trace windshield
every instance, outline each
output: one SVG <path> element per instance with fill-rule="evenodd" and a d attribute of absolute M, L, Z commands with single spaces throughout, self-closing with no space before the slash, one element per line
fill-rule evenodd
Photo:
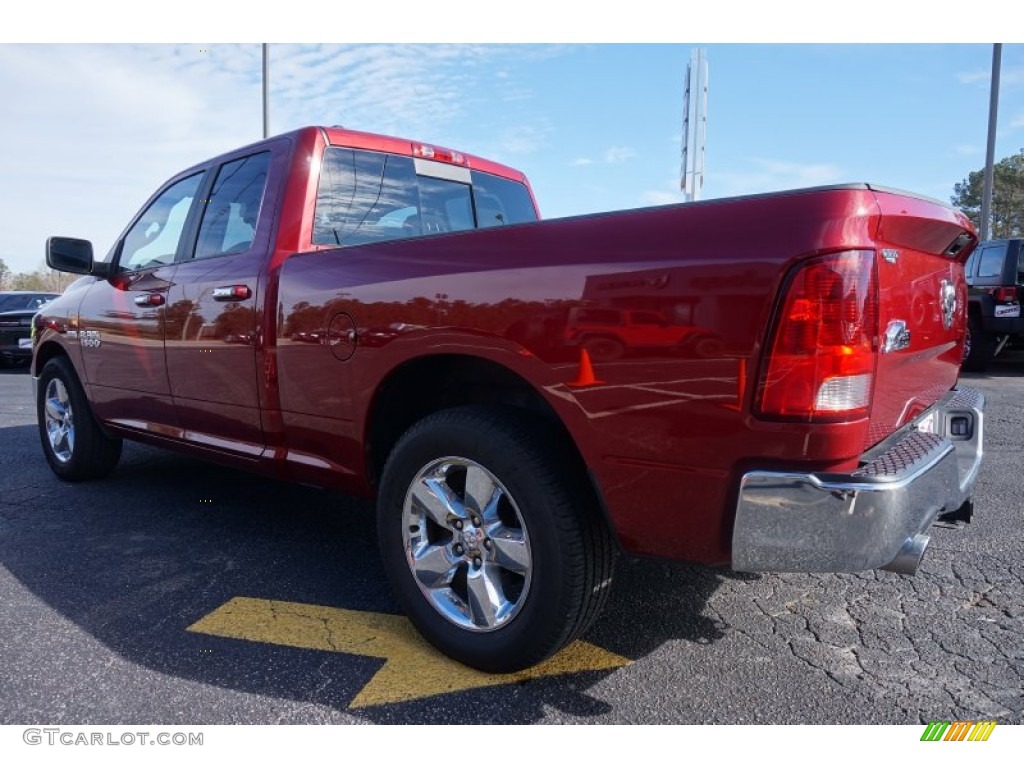
<path fill-rule="evenodd" d="M 52 299 L 56 295 L 48 294 L 9 294 L 5 295 L 0 295 L 0 312 L 28 309 L 37 309 Z"/>

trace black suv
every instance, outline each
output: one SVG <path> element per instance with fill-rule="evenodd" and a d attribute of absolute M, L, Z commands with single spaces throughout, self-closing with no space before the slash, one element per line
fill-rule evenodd
<path fill-rule="evenodd" d="M 1009 345 L 1024 343 L 1024 320 L 1021 316 L 1021 299 L 1024 295 L 1024 239 L 991 240 L 980 243 L 965 265 L 966 280 L 969 287 L 968 306 L 968 330 L 964 353 L 964 370 L 982 371 L 997 354 Z"/>
<path fill-rule="evenodd" d="M 21 291 L 0 292 L 0 367 L 28 362 L 31 358 L 31 324 L 33 315 L 45 304 L 60 295 L 56 293 Z"/>

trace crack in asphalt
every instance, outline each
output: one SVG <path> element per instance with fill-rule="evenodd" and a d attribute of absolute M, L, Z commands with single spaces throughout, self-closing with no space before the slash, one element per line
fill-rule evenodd
<path fill-rule="evenodd" d="M 999 718 L 1001 722 L 1020 722 L 1024 695 L 1024 647 L 1019 620 L 1024 610 L 1017 567 L 996 554 L 960 561 L 941 550 L 933 553 L 914 578 L 884 573 L 854 574 L 790 574 L 764 577 L 757 586 L 726 587 L 710 599 L 710 612 L 731 632 L 775 656 L 785 653 L 852 697 L 892 699 L 905 718 L 925 723 L 938 716 L 962 719 Z M 747 601 L 735 600 L 737 592 L 756 591 Z M 743 616 L 743 603 L 757 611 Z"/>

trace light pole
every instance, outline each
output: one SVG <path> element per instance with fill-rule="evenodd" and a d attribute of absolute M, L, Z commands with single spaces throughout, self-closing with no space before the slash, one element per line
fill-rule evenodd
<path fill-rule="evenodd" d="M 986 160 L 983 187 L 981 213 L 981 240 L 989 240 L 991 233 L 991 213 L 994 179 L 994 160 L 1001 60 L 1001 44 L 995 43 L 993 49 L 989 118 Z"/>

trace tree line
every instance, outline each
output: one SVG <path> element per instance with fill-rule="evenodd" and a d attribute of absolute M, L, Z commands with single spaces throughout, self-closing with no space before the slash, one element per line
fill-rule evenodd
<path fill-rule="evenodd" d="M 0 258 L 0 291 L 19 291 L 17 290 L 61 293 L 78 276 L 56 271 L 42 264 L 35 271 L 14 273 L 1 257 Z"/>
<path fill-rule="evenodd" d="M 1024 237 L 1024 149 L 1017 153 L 1002 159 L 994 167 L 991 239 L 1001 239 Z M 981 209 L 984 168 L 970 173 L 966 179 L 954 185 L 954 193 L 951 197 L 952 204 L 964 212 L 971 219 L 980 235 L 981 227 Z"/>

